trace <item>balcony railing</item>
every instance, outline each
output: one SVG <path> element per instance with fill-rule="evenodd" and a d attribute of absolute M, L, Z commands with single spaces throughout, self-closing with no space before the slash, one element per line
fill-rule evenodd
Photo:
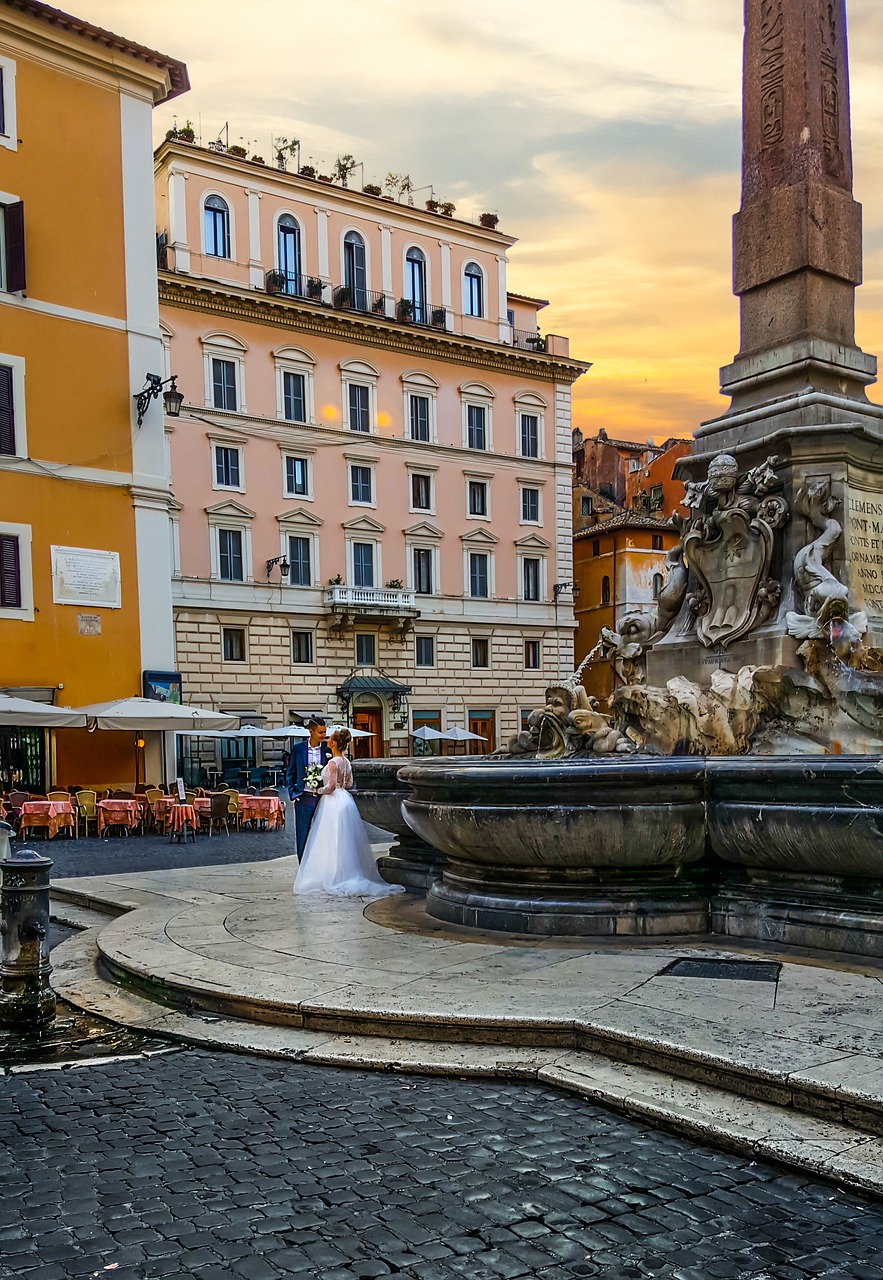
<path fill-rule="evenodd" d="M 276 269 L 265 272 L 265 286 L 268 293 L 302 298 L 319 303 L 326 302 L 328 294 L 328 288 L 320 278 L 283 271 Z"/>
<path fill-rule="evenodd" d="M 331 302 L 335 309 L 342 310 L 352 310 L 366 314 L 372 313 L 383 316 L 388 315 L 387 296 L 382 292 L 344 285 L 337 285 L 331 289 Z"/>
<path fill-rule="evenodd" d="M 413 323 L 419 325 L 443 330 L 447 328 L 448 309 L 427 301 L 414 301 L 404 298 L 397 302 L 395 312 L 396 319 L 403 323 Z"/>
<path fill-rule="evenodd" d="M 519 350 L 539 352 L 546 352 L 546 339 L 536 331 L 527 331 L 514 328 L 510 329 L 512 346 Z"/>
<path fill-rule="evenodd" d="M 391 588 L 357 587 L 342 585 L 331 585 L 325 589 L 325 605 L 333 610 L 341 612 L 354 611 L 381 612 L 398 615 L 418 612 L 414 592 Z"/>

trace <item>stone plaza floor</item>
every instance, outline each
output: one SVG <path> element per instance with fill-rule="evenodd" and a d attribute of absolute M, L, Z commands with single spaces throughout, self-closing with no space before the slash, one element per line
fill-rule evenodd
<path fill-rule="evenodd" d="M 7 1076 L 0 1122 L 0 1276 L 42 1280 L 105 1276 L 118 1280 L 269 1280 L 289 1276 L 336 1280 L 395 1275 L 421 1280 L 497 1280 L 501 1277 L 718 1280 L 883 1280 L 883 1207 L 828 1185 L 738 1156 L 712 1151 L 547 1087 L 511 1082 L 444 1079 L 333 1069 L 194 1050 L 180 1050 L 153 1058 Z"/>

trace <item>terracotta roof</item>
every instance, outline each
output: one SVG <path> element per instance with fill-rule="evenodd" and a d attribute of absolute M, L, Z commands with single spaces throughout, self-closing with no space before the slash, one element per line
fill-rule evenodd
<path fill-rule="evenodd" d="M 540 299 L 510 291 L 507 291 L 507 298 L 520 301 L 536 304 L 539 308 L 543 308 L 549 306 L 549 300 Z"/>
<path fill-rule="evenodd" d="M 659 531 L 677 532 L 676 526 L 669 520 L 662 520 L 636 511 L 624 511 L 619 514 L 601 522 L 592 527 L 578 532 L 574 534 L 574 540 L 595 537 L 612 530 L 628 528 L 648 529 Z"/>
<path fill-rule="evenodd" d="M 139 59 L 169 73 L 171 88 L 169 92 L 157 101 L 166 101 L 189 90 L 190 84 L 186 65 L 180 61 L 41 2 L 41 0 L 0 0 L 7 8 L 16 9 L 47 23 L 87 38 L 97 43 Z"/>

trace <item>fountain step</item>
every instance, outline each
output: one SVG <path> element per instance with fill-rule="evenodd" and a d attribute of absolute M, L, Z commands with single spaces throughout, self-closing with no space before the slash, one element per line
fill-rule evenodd
<path fill-rule="evenodd" d="M 365 1035 L 344 1035 L 253 1022 L 165 1006 L 117 985 L 98 970 L 94 934 L 83 933 L 62 944 L 54 953 L 56 989 L 70 1003 L 133 1030 L 205 1048 L 252 1053 L 309 1064 L 451 1076 L 530 1080 L 567 1090 L 638 1119 L 676 1131 L 698 1141 L 830 1179 L 840 1185 L 883 1196 L 883 1140 L 851 1127 L 705 1084 L 673 1077 L 665 1072 L 592 1053 L 526 1046 L 473 1044 Z"/>

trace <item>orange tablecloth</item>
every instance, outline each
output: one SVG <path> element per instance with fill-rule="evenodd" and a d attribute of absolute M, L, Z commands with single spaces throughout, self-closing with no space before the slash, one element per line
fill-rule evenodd
<path fill-rule="evenodd" d="M 168 810 L 167 816 L 171 832 L 180 832 L 187 823 L 195 832 L 197 825 L 197 814 L 193 805 L 183 804 L 174 804 Z"/>
<path fill-rule="evenodd" d="M 30 828 L 47 828 L 48 837 L 53 838 L 61 827 L 71 828 L 75 826 L 73 804 L 69 801 L 26 801 L 21 806 L 21 831 Z"/>
<path fill-rule="evenodd" d="M 239 813 L 240 821 L 259 820 L 265 820 L 270 829 L 284 825 L 284 811 L 281 801 L 278 797 L 240 795 L 239 802 Z"/>
<path fill-rule="evenodd" d="M 98 823 L 97 827 L 99 835 L 108 825 L 123 825 L 130 829 L 135 829 L 140 823 L 140 807 L 137 800 L 110 799 L 99 801 L 97 806 L 98 814 Z"/>

